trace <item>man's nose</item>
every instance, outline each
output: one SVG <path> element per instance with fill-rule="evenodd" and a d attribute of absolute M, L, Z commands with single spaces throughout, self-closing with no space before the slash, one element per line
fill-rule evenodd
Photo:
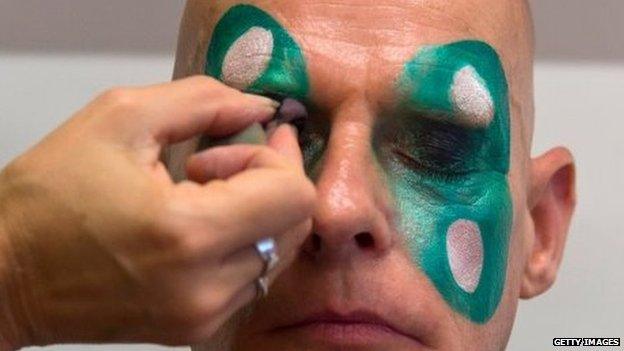
<path fill-rule="evenodd" d="M 387 188 L 383 180 L 383 174 L 375 159 L 371 143 L 371 125 L 359 121 L 334 119 L 329 140 L 324 154 L 322 167 L 316 183 L 318 198 L 314 221 L 314 233 L 305 247 L 306 252 L 330 259 L 342 259 L 365 253 L 374 254 L 382 254 L 392 246 L 394 229 L 390 224 L 393 220 Z"/>

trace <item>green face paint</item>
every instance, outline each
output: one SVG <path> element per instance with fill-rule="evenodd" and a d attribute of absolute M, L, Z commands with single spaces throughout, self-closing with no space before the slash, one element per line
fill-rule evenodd
<path fill-rule="evenodd" d="M 507 82 L 498 55 L 488 44 L 476 41 L 463 41 L 446 45 L 424 47 L 405 67 L 396 87 L 403 101 L 397 108 L 401 117 L 384 119 L 375 135 L 375 151 L 395 196 L 397 209 L 401 216 L 401 228 L 406 234 L 413 257 L 451 308 L 477 323 L 485 323 L 493 316 L 500 302 L 505 282 L 506 265 L 513 212 L 507 176 L 509 170 L 510 138 Z M 309 82 L 304 58 L 299 46 L 280 24 L 262 10 L 249 5 L 237 5 L 228 10 L 215 27 L 207 55 L 205 73 L 249 92 L 287 96 L 306 101 L 309 93 Z M 324 131 L 321 138 L 305 138 L 310 132 L 303 133 L 302 138 L 308 172 L 314 174 L 313 168 L 321 157 L 323 145 L 311 141 L 323 139 L 329 134 Z"/>
<path fill-rule="evenodd" d="M 305 62 L 300 48 L 297 44 L 281 25 L 268 14 L 260 9 L 250 5 L 236 5 L 227 11 L 217 24 L 214 30 L 207 54 L 205 70 L 206 74 L 248 92 L 291 97 L 300 100 L 305 100 L 308 94 L 309 85 Z"/>
<path fill-rule="evenodd" d="M 487 44 L 477 41 L 463 41 L 445 45 L 425 47 L 406 65 L 397 85 L 402 101 L 397 109 L 401 117 L 388 118 L 380 125 L 374 141 L 381 165 L 386 170 L 388 182 L 395 195 L 397 209 L 401 216 L 401 229 L 406 233 L 413 258 L 426 274 L 449 305 L 455 310 L 476 323 L 486 323 L 493 315 L 501 299 L 505 281 L 508 248 L 513 214 L 511 197 L 507 179 L 509 168 L 510 141 L 508 91 L 504 70 L 496 52 Z"/>

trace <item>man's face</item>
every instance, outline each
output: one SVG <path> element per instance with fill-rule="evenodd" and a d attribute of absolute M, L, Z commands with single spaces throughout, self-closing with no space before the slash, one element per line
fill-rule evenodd
<path fill-rule="evenodd" d="M 532 110 L 530 39 L 525 38 L 527 9 L 522 3 L 504 4 L 497 0 L 449 1 L 362 0 L 354 1 L 277 0 L 240 3 L 197 1 L 190 5 L 183 26 L 176 76 L 206 73 L 242 90 L 275 97 L 293 97 L 306 104 L 310 117 L 300 135 L 307 171 L 317 185 L 319 200 L 312 234 L 294 264 L 272 285 L 270 296 L 256 304 L 251 315 L 234 322 L 234 350 L 503 350 L 512 327 L 528 252 L 525 234 L 529 229 L 526 201 Z"/>

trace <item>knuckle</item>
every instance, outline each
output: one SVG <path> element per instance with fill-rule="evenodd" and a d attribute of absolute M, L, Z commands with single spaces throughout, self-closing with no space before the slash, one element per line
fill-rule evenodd
<path fill-rule="evenodd" d="M 209 86 L 213 86 L 218 84 L 219 82 L 218 80 L 210 76 L 202 75 L 197 75 L 195 76 L 190 78 L 192 82 L 202 85 Z"/>
<path fill-rule="evenodd" d="M 230 98 L 242 95 L 240 91 L 226 85 L 222 82 L 214 78 L 207 76 L 201 76 L 197 78 L 198 80 L 198 85 L 199 89 L 197 90 L 202 97 L 208 101 L 219 101 L 224 104 L 226 98 Z"/>
<path fill-rule="evenodd" d="M 168 202 L 167 208 L 162 215 L 159 216 L 158 231 L 159 239 L 166 250 L 170 252 L 173 257 L 177 257 L 180 261 L 189 261 L 212 252 L 213 248 L 217 246 L 219 236 L 211 234 L 217 232 L 213 229 L 218 222 L 213 216 L 209 216 L 209 211 L 201 211 L 202 205 L 188 199 L 187 201 L 177 200 Z"/>
<path fill-rule="evenodd" d="M 197 239 L 198 235 L 194 235 L 190 229 L 187 231 L 179 230 L 167 232 L 163 234 L 165 243 L 167 247 L 167 250 L 176 261 L 183 262 L 190 262 L 195 260 L 200 254 L 199 244 Z"/>
<path fill-rule="evenodd" d="M 197 85 L 200 91 L 204 94 L 208 94 L 213 95 L 217 92 L 224 89 L 225 85 L 215 78 L 203 75 L 201 75 L 190 78 L 192 84 Z"/>
<path fill-rule="evenodd" d="M 132 111 L 138 107 L 138 99 L 134 90 L 129 88 L 116 87 L 108 90 L 101 94 L 99 98 L 98 97 L 99 102 L 111 108 L 116 111 Z"/>
<path fill-rule="evenodd" d="M 174 262 L 181 263 L 192 262 L 198 255 L 197 243 L 187 231 L 175 228 L 162 228 L 162 227 L 155 230 L 151 236 L 151 240 L 158 251 L 167 262 Z"/>
<path fill-rule="evenodd" d="M 190 231 L 192 227 L 185 218 L 187 217 L 184 203 L 172 199 L 163 202 L 162 207 L 156 217 L 156 222 L 154 226 L 155 230 L 155 240 L 158 242 L 160 247 L 172 256 L 176 258 L 187 257 L 192 250 L 191 246 Z"/>

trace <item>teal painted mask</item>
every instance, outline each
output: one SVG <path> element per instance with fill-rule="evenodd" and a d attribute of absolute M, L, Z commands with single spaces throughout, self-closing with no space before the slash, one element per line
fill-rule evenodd
<path fill-rule="evenodd" d="M 300 47 L 280 24 L 265 12 L 258 8 L 250 5 L 236 5 L 228 10 L 215 26 L 206 59 L 205 73 L 239 89 L 254 93 L 275 94 L 303 100 L 307 97 L 309 85 L 305 62 Z"/>
<path fill-rule="evenodd" d="M 399 116 L 392 116 L 380 122 L 374 144 L 390 188 L 394 192 L 397 210 L 401 218 L 399 228 L 406 236 L 414 261 L 426 274 L 448 304 L 455 310 L 476 323 L 485 323 L 492 317 L 500 302 L 505 283 L 508 248 L 513 214 L 511 197 L 507 179 L 509 169 L 510 147 L 508 88 L 502 65 L 495 51 L 487 44 L 477 41 L 462 41 L 445 45 L 424 47 L 404 68 L 397 85 L 401 102 L 397 108 Z"/>
<path fill-rule="evenodd" d="M 510 163 L 510 137 L 508 91 L 506 78 L 499 58 L 493 48 L 481 41 L 462 41 L 449 44 L 423 47 L 405 66 L 396 86 L 400 102 L 380 120 L 373 135 L 373 150 L 396 201 L 396 208 L 401 220 L 396 226 L 405 236 L 415 264 L 424 272 L 451 308 L 476 323 L 485 323 L 493 316 L 501 300 L 505 282 L 507 260 L 513 213 L 511 196 L 507 179 Z M 269 95 L 287 96 L 308 102 L 309 80 L 301 48 L 279 23 L 259 8 L 248 5 L 237 5 L 228 10 L 215 27 L 207 55 L 205 73 L 241 90 Z M 309 174 L 320 172 L 324 148 L 318 138 L 310 138 L 307 131 L 301 137 Z"/>

